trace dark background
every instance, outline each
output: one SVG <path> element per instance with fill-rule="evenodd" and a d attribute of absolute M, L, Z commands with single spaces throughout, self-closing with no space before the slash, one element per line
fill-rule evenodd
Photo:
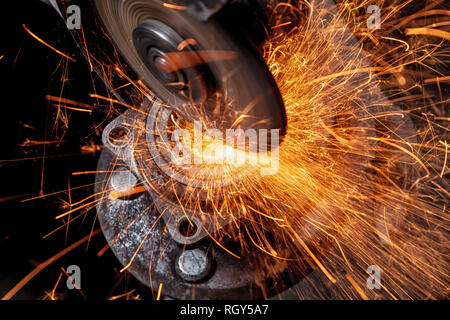
<path fill-rule="evenodd" d="M 62 222 L 54 217 L 66 211 L 61 205 L 70 198 L 68 192 L 38 200 L 27 202 L 20 201 L 40 195 L 41 187 L 44 194 L 66 190 L 70 184 L 71 188 L 94 183 L 95 175 L 72 176 L 72 172 L 83 171 L 92 171 L 96 169 L 99 152 L 83 154 L 79 147 L 91 144 L 101 145 L 99 133 L 93 130 L 93 125 L 101 123 L 102 113 L 66 112 L 69 116 L 68 129 L 59 123 L 55 125 L 57 110 L 45 98 L 46 94 L 63 97 L 90 104 L 89 93 L 93 93 L 93 80 L 85 62 L 67 33 L 65 26 L 53 9 L 37 0 L 15 1 L 2 1 L 0 9 L 0 58 L 0 108 L 1 112 L 0 145 L 0 297 L 31 271 L 34 267 L 88 234 L 92 230 L 100 227 L 95 221 L 95 209 L 90 210 L 86 215 L 71 223 L 67 235 L 65 227 L 43 240 L 43 236 L 61 226 Z M 89 244 L 85 243 L 41 272 L 16 295 L 15 299 L 37 299 L 45 297 L 53 288 L 63 269 L 73 264 L 81 266 L 81 288 L 88 299 L 104 299 L 137 288 L 136 294 L 142 296 L 150 293 L 125 272 L 120 275 L 121 266 L 109 249 L 100 259 L 95 254 L 107 244 L 103 236 L 99 233 Z M 23 29 L 23 24 L 48 43 L 74 57 L 77 62 L 68 65 L 64 87 L 62 80 L 67 60 L 35 40 Z M 84 299 L 79 292 L 66 290 L 67 276 L 63 275 L 56 292 L 60 298 Z M 76 202 L 93 193 L 93 186 L 71 192 L 72 202 Z M 45 145 L 23 145 L 28 140 L 35 141 L 61 141 Z"/>

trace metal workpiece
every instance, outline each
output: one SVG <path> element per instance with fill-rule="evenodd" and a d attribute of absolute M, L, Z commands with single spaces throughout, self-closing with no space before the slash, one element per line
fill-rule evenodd
<path fill-rule="evenodd" d="M 155 206 L 153 199 L 158 196 L 150 190 L 133 199 L 121 199 L 103 196 L 104 193 L 111 190 L 111 177 L 115 172 L 115 166 L 125 166 L 110 150 L 105 149 L 100 157 L 96 179 L 96 191 L 98 198 L 97 212 L 99 221 L 109 245 L 119 261 L 125 266 L 129 272 L 143 283 L 157 291 L 159 284 L 164 282 L 164 294 L 169 297 L 179 299 L 256 299 L 261 298 L 266 294 L 277 293 L 276 287 L 271 286 L 271 282 L 255 263 L 252 255 L 243 255 L 238 259 L 214 244 L 214 241 L 201 241 L 191 248 L 181 244 L 168 232 L 165 221 L 161 218 L 161 214 Z M 186 221 L 181 221 L 187 229 L 185 235 L 189 235 L 189 228 Z"/>
<path fill-rule="evenodd" d="M 148 139 L 148 135 L 154 135 L 155 131 L 148 130 L 147 122 L 155 120 L 151 112 L 155 109 L 164 108 L 159 101 L 146 100 L 139 110 L 128 110 L 110 123 L 103 132 L 104 150 L 99 161 L 96 185 L 99 203 L 97 207 L 98 217 L 108 243 L 119 260 L 139 280 L 155 289 L 160 283 L 164 283 L 164 294 L 175 299 L 239 299 L 258 298 L 278 292 L 280 287 L 271 285 L 272 281 L 255 261 L 256 252 L 242 252 L 241 256 L 235 256 L 224 250 L 223 246 L 231 246 L 240 254 L 240 244 L 231 239 L 219 245 L 213 240 L 217 233 L 235 220 L 236 216 L 219 215 L 206 209 L 201 213 L 192 208 L 180 206 L 176 194 L 182 195 L 187 192 L 196 192 L 197 199 L 202 199 L 202 187 L 200 183 L 197 190 L 190 185 L 173 179 L 159 162 L 161 155 L 154 152 L 161 135 L 155 135 L 152 139 Z M 278 269 L 280 274 L 286 271 L 287 264 L 281 263 Z M 176 165 L 169 163 L 174 171 L 178 169 Z"/>

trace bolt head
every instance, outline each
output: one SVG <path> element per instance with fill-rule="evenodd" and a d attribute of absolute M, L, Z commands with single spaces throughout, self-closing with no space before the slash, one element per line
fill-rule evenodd
<path fill-rule="evenodd" d="M 130 191 L 135 187 L 138 182 L 138 180 L 134 174 L 128 170 L 118 169 L 112 175 L 110 182 L 113 189 L 114 190 L 120 193 L 126 193 Z"/>
<path fill-rule="evenodd" d="M 195 282 L 200 281 L 207 277 L 211 269 L 211 260 L 203 250 L 197 248 L 197 249 L 183 251 L 179 256 L 176 262 L 176 269 L 179 276 L 184 280 L 190 282 Z"/>

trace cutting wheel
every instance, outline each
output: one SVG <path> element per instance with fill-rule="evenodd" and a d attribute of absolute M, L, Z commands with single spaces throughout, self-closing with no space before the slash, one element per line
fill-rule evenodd
<path fill-rule="evenodd" d="M 246 129 L 280 129 L 280 137 L 285 134 L 287 125 L 283 101 L 273 77 L 255 47 L 251 45 L 243 30 L 236 29 L 230 21 L 230 15 L 218 13 L 206 21 L 201 21 L 179 6 L 168 7 L 159 1 L 147 0 L 94 0 L 98 12 L 109 34 L 128 63 L 154 94 L 187 120 L 202 120 L 208 127 L 222 130 L 239 128 Z"/>

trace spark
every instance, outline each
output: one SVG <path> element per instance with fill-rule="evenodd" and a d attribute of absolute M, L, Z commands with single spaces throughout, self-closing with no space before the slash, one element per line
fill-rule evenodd
<path fill-rule="evenodd" d="M 51 300 L 56 300 L 55 295 L 56 290 L 59 284 L 63 274 L 64 273 L 60 273 L 60 274 L 50 294 L 49 295 L 49 296 Z"/>
<path fill-rule="evenodd" d="M 183 11 L 184 10 L 186 10 L 186 7 L 184 6 L 176 5 L 167 3 L 163 3 L 163 6 L 171 9 Z"/>
<path fill-rule="evenodd" d="M 158 291 L 157 295 L 156 300 L 160 300 L 161 298 L 163 286 L 163 283 L 160 283 L 158 290 Z"/>
<path fill-rule="evenodd" d="M 348 274 L 346 276 L 348 280 L 352 285 L 361 297 L 364 300 L 368 300 L 368 298 L 367 296 L 361 288 L 357 283 L 351 276 L 352 275 Z"/>
<path fill-rule="evenodd" d="M 30 31 L 24 23 L 23 26 L 23 27 L 26 31 L 29 34 L 35 39 L 39 42 L 46 46 L 55 52 L 69 60 L 75 62 L 77 61 L 73 58 L 55 48 L 40 38 L 35 34 Z"/>
<path fill-rule="evenodd" d="M 444 174 L 447 164 L 448 156 L 448 146 L 447 141 L 444 141 L 445 149 L 445 157 L 442 170 L 440 174 L 441 179 L 442 178 Z"/>
<path fill-rule="evenodd" d="M 278 28 L 292 24 L 292 23 L 291 21 L 287 21 L 289 22 L 282 23 L 272 27 L 270 28 L 274 29 Z"/>
<path fill-rule="evenodd" d="M 206 63 L 228 60 L 235 60 L 238 56 L 236 52 L 232 51 L 206 50 L 198 50 L 196 51 L 174 52 L 166 52 L 165 55 L 169 63 L 167 64 L 161 65 L 165 72 L 175 72 L 175 71 L 192 67 Z"/>
<path fill-rule="evenodd" d="M 92 114 L 92 110 L 84 109 L 73 107 L 62 105 L 57 105 L 53 104 L 51 105 L 58 108 L 62 108 L 75 111 L 83 112 L 87 113 Z"/>
<path fill-rule="evenodd" d="M 72 278 L 66 271 L 62 266 L 61 268 L 62 272 L 66 275 L 68 279 L 70 279 L 72 283 L 77 290 L 84 299 L 84 300 L 88 300 L 87 298 L 81 289 L 75 282 L 76 281 L 72 279 Z"/>
<path fill-rule="evenodd" d="M 13 297 L 30 281 L 39 273 L 48 266 L 62 257 L 68 253 L 72 251 L 87 241 L 92 237 L 99 234 L 102 230 L 100 229 L 95 230 L 95 231 L 79 240 L 63 250 L 53 256 L 37 266 L 37 267 L 18 283 L 1 298 L 1 300 L 9 300 Z"/>
<path fill-rule="evenodd" d="M 189 38 L 184 40 L 178 44 L 177 49 L 180 51 L 184 50 L 188 45 L 194 46 L 198 43 L 197 42 L 194 38 Z"/>
<path fill-rule="evenodd" d="M 410 47 L 410 46 L 406 41 L 399 39 L 388 37 L 382 37 L 382 39 L 384 39 L 396 41 L 403 43 L 406 46 L 405 51 L 405 52 L 409 51 Z"/>
<path fill-rule="evenodd" d="M 426 28 L 409 28 L 405 30 L 405 34 L 408 35 L 426 35 L 441 38 L 450 41 L 450 32 L 448 32 L 441 30 Z"/>
<path fill-rule="evenodd" d="M 112 300 L 111 301 L 120 299 L 125 297 L 127 298 L 131 296 L 136 290 L 137 289 L 134 289 L 130 291 L 123 294 L 117 295 L 109 298 L 108 300 Z"/>

